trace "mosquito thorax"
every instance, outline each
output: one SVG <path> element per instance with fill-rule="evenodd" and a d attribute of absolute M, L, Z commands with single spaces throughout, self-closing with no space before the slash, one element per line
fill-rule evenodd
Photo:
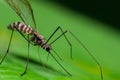
<path fill-rule="evenodd" d="M 39 34 L 36 32 L 34 32 L 34 34 L 31 38 L 30 40 L 36 45 L 40 46 L 45 50 L 48 52 L 50 52 L 51 48 L 51 46 L 47 44 L 46 45 L 46 41 L 43 36 Z"/>

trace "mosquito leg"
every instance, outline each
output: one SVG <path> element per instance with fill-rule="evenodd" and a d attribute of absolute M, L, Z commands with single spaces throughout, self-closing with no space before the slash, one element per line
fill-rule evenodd
<path fill-rule="evenodd" d="M 23 76 L 26 72 L 28 67 L 29 59 L 29 53 L 30 45 L 30 41 L 28 41 L 28 52 L 27 61 L 26 66 L 24 72 L 20 75 Z M 28 36 L 28 40 L 29 40 L 29 34 Z"/>
<path fill-rule="evenodd" d="M 70 56 L 72 60 L 72 45 L 68 39 L 65 34 L 63 34 L 66 40 L 70 47 Z M 62 33 L 64 33 L 61 27 L 59 26 L 60 29 Z"/>
<path fill-rule="evenodd" d="M 38 46 L 38 55 L 39 61 L 43 64 L 41 64 L 44 69 L 46 67 L 45 64 L 42 63 L 41 55 L 39 53 L 39 47 L 41 46 Z"/>
<path fill-rule="evenodd" d="M 13 29 L 11 35 L 10 39 L 7 50 L 2 59 L 0 62 L 0 65 L 2 63 L 6 56 L 9 51 L 9 50 L 11 43 L 13 35 L 14 30 Z"/>
<path fill-rule="evenodd" d="M 54 59 L 62 68 L 69 76 L 73 76 L 59 63 L 59 62 L 53 55 L 50 51 L 49 53 Z M 60 28 L 61 27 L 57 27 L 57 28 L 48 39 L 45 44 L 49 43 L 48 42 L 52 37 Z M 59 36 L 53 41 L 48 45 L 51 45 L 52 44 L 62 36 L 68 31 L 63 31 L 65 32 L 61 32 L 63 33 Z M 57 54 L 54 50 L 52 51 L 56 53 L 57 56 Z"/>
<path fill-rule="evenodd" d="M 81 45 L 82 45 L 82 46 L 87 52 L 96 63 L 98 66 L 100 71 L 101 79 L 102 80 L 103 80 L 103 75 L 102 68 L 100 64 L 90 51 L 86 48 L 80 40 L 70 31 L 69 32 L 76 41 Z"/>
<path fill-rule="evenodd" d="M 67 32 L 67 30 L 65 31 L 54 40 L 50 43 L 48 44 L 51 45 L 61 37 Z M 55 51 L 56 55 L 58 54 L 56 53 Z M 54 50 L 53 49 L 53 51 L 54 51 Z"/>
<path fill-rule="evenodd" d="M 52 49 L 52 50 L 57 56 L 61 61 L 62 59 L 55 50 Z"/>
<path fill-rule="evenodd" d="M 67 33 L 67 30 L 65 31 L 54 40 L 50 43 L 48 44 L 51 45 L 61 37 L 66 33 Z M 57 55 L 60 60 L 62 60 L 55 50 L 52 49 L 53 52 Z"/>
<path fill-rule="evenodd" d="M 52 57 L 62 68 L 69 76 L 73 76 L 60 64 L 59 62 L 53 55 L 50 51 L 49 53 Z"/>
<path fill-rule="evenodd" d="M 45 44 L 53 37 L 55 33 L 59 30 L 61 31 L 63 36 L 64 36 L 65 39 L 68 43 L 70 47 L 70 56 L 72 60 L 72 46 L 70 42 L 64 33 L 61 27 L 59 25 L 57 28 L 48 39 Z M 52 42 L 54 42 L 58 39 L 56 39 Z M 65 34 L 67 32 L 66 30 Z M 52 44 L 52 43 L 51 42 L 51 44 Z"/>
<path fill-rule="evenodd" d="M 62 59 L 55 50 L 54 51 L 52 47 L 52 50 L 61 61 L 62 61 Z M 46 64 L 47 63 L 49 58 L 49 53 L 47 56 Z"/>
<path fill-rule="evenodd" d="M 47 44 L 49 41 L 54 35 L 58 30 L 59 28 L 58 26 L 56 30 L 55 28 L 55 30 L 50 36 L 48 39 L 45 44 Z"/>
<path fill-rule="evenodd" d="M 46 63 L 46 65 L 49 59 L 49 54 L 47 54 L 47 58 Z"/>
<path fill-rule="evenodd" d="M 38 46 L 38 58 L 41 63 L 42 63 L 41 56 L 39 53 L 39 50 L 40 46 Z"/>

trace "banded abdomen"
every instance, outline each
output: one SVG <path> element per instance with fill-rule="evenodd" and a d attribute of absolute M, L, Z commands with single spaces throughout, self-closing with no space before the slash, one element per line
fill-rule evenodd
<path fill-rule="evenodd" d="M 12 30 L 16 30 L 16 29 L 23 33 L 24 33 L 32 35 L 34 31 L 31 27 L 23 23 L 19 22 L 15 22 L 11 24 L 8 26 L 8 29 Z"/>
<path fill-rule="evenodd" d="M 15 22 L 11 24 L 8 26 L 8 29 L 12 30 L 16 30 L 16 29 L 23 33 L 30 34 L 31 36 L 29 40 L 35 44 L 35 45 L 39 45 L 40 46 L 44 49 L 49 52 L 51 49 L 52 48 L 48 45 L 47 45 L 45 40 L 43 36 L 39 34 L 35 31 L 29 26 L 23 23 L 19 22 Z"/>

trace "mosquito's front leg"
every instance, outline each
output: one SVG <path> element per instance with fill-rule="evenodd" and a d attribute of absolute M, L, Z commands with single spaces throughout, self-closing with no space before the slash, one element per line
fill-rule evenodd
<path fill-rule="evenodd" d="M 55 40 L 54 40 L 49 44 L 51 45 L 57 40 L 61 37 L 64 36 L 65 40 L 66 40 L 70 47 L 70 56 L 72 60 L 72 45 L 68 39 L 65 34 L 67 33 L 67 30 L 65 31 L 64 32 L 60 26 L 58 26 L 48 39 L 46 42 L 47 44 L 48 42 L 54 35 L 58 30 L 60 30 L 62 34 L 58 36 Z"/>

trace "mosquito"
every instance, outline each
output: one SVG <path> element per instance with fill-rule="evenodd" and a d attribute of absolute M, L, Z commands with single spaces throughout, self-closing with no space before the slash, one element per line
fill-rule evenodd
<path fill-rule="evenodd" d="M 52 57 L 61 67 L 69 76 L 72 76 L 71 73 L 68 72 L 63 66 L 56 58 L 52 53 L 56 53 L 57 54 L 55 50 L 52 49 L 52 44 L 56 41 L 63 36 L 64 36 L 65 40 L 66 40 L 70 47 L 70 56 L 72 59 L 72 45 L 71 43 L 65 34 L 68 32 L 69 32 L 74 39 L 85 49 L 94 61 L 95 61 L 99 68 L 100 72 L 100 76 L 101 80 L 103 80 L 103 77 L 102 68 L 100 64 L 97 60 L 92 54 L 83 44 L 71 31 L 67 30 L 63 31 L 61 27 L 59 26 L 57 27 L 47 40 L 46 41 L 42 35 L 38 33 L 36 25 L 36 22 L 34 16 L 33 10 L 29 1 L 30 0 L 5 0 L 7 4 L 9 4 L 12 9 L 16 12 L 21 19 L 22 19 L 23 23 L 21 22 L 15 22 L 11 23 L 8 27 L 8 29 L 12 31 L 10 39 L 7 50 L 5 54 L 1 60 L 0 63 L 1 64 L 4 60 L 7 54 L 8 54 L 12 39 L 14 31 L 18 31 L 22 36 L 28 43 L 28 52 L 27 61 L 25 69 L 21 74 L 22 77 L 26 72 L 28 67 L 29 59 L 29 52 L 30 44 L 35 46 L 39 46 L 44 49 L 44 50 L 48 52 L 48 54 L 52 56 Z M 48 43 L 49 41 L 54 35 L 59 29 L 61 32 L 61 34 L 54 40 L 52 42 Z M 27 25 L 31 23 L 32 21 L 34 27 L 32 27 L 29 25 Z"/>

